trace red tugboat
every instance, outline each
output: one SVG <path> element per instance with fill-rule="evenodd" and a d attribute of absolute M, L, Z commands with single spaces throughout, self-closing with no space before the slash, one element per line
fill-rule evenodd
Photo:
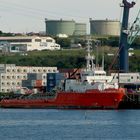
<path fill-rule="evenodd" d="M 105 70 L 104 72 L 103 67 L 97 68 L 93 62 L 95 56 L 91 56 L 90 51 L 90 44 L 88 41 L 87 51 L 88 53 L 86 57 L 87 63 L 86 69 L 83 69 L 80 74 L 81 79 L 65 79 L 60 85 L 60 86 L 54 89 L 48 93 L 40 93 L 27 95 L 23 95 L 20 97 L 12 99 L 4 99 L 0 102 L 0 106 L 6 108 L 54 108 L 63 109 L 61 108 L 68 109 L 96 109 L 94 108 L 101 109 L 116 109 L 118 108 L 120 103 L 125 95 L 125 89 L 121 88 L 119 88 L 117 83 L 111 83 L 113 77 L 109 76 L 107 76 Z"/>

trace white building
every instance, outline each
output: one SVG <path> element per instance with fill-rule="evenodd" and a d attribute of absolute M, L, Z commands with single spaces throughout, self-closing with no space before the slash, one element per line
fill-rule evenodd
<path fill-rule="evenodd" d="M 10 43 L 10 48 L 8 44 L 7 48 L 8 47 L 10 52 L 15 52 L 26 51 L 41 50 L 60 50 L 60 45 L 56 43 L 54 39 L 50 37 L 46 37 L 32 36 L 17 36 L 13 37 L 0 37 L 0 42 L 5 43 L 3 42 L 8 43 L 6 42 Z"/>
<path fill-rule="evenodd" d="M 22 87 L 22 80 L 27 80 L 27 73 L 42 73 L 43 77 L 42 78 L 43 85 L 45 86 L 47 81 L 46 82 L 47 77 L 46 79 L 46 73 L 49 73 L 58 72 L 57 67 L 40 67 L 24 66 L 17 66 L 14 64 L 0 64 L 0 92 L 8 92 L 12 91 L 17 88 Z"/>

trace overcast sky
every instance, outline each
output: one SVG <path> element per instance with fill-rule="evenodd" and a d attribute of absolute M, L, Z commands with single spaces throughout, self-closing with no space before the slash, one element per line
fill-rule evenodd
<path fill-rule="evenodd" d="M 73 19 L 77 22 L 84 22 L 88 23 L 89 19 L 89 18 L 96 19 L 114 19 L 121 20 L 122 16 L 122 10 L 119 5 L 123 1 L 121 0 L 0 0 L 0 29 L 4 32 L 19 32 L 23 33 L 28 32 L 34 32 L 45 31 L 45 24 L 44 20 L 45 18 L 52 19 L 60 19 L 60 18 L 69 20 Z M 134 0 L 137 1 L 136 5 L 131 9 L 130 14 L 130 20 L 131 22 L 135 19 L 139 9 L 140 9 L 140 0 Z"/>

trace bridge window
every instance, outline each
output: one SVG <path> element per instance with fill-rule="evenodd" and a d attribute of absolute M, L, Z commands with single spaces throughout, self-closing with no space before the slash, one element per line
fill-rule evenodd
<path fill-rule="evenodd" d="M 41 42 L 41 39 L 35 39 L 35 42 Z"/>

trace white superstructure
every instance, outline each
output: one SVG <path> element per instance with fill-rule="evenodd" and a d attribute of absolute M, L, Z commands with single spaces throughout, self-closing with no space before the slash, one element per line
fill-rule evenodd
<path fill-rule="evenodd" d="M 46 73 L 51 73 L 56 72 L 54 73 L 58 72 L 57 67 L 41 67 L 25 66 L 17 66 L 14 64 L 0 64 L 0 92 L 8 92 L 12 91 L 18 87 L 22 87 L 22 80 L 27 80 L 27 73 L 42 73 L 43 78 L 42 76 L 43 85 L 45 86 L 47 81 L 46 80 Z"/>
<path fill-rule="evenodd" d="M 86 68 L 81 70 L 80 75 L 80 79 L 67 79 L 65 82 L 65 91 L 70 91 L 81 92 L 85 93 L 87 90 L 94 89 L 100 90 L 100 91 L 111 88 L 112 89 L 117 89 L 118 87 L 118 83 L 116 82 L 112 83 L 113 76 L 107 76 L 103 66 L 101 67 L 96 67 L 93 61 L 95 59 L 94 55 L 91 55 L 91 48 L 89 40 L 88 39 L 87 48 L 86 64 Z"/>
<path fill-rule="evenodd" d="M 65 86 L 65 91 L 70 91 L 81 92 L 85 93 L 86 91 L 87 90 L 96 89 L 101 91 L 106 89 L 113 88 L 111 89 L 116 89 L 118 88 L 118 84 L 107 83 L 101 82 L 91 83 L 88 81 L 80 81 L 73 79 L 68 79 L 67 81 L 66 79 Z"/>
<path fill-rule="evenodd" d="M 111 83 L 111 82 L 113 78 L 113 76 L 109 76 L 107 75 L 105 69 L 104 71 L 104 66 L 100 67 L 95 66 L 94 62 L 92 61 L 96 58 L 95 57 L 94 55 L 91 55 L 91 51 L 90 47 L 91 48 L 89 40 L 88 39 L 87 47 L 87 51 L 86 62 L 87 60 L 86 65 L 86 69 L 83 69 L 80 74 L 82 82 L 83 81 L 88 81 L 90 83 L 100 82 L 105 83 Z"/>
<path fill-rule="evenodd" d="M 46 37 L 34 36 L 17 36 L 13 37 L 0 37 L 1 46 L 3 42 L 8 43 L 10 44 L 6 46 L 8 47 L 10 52 L 28 51 L 39 50 L 60 50 L 60 45 L 56 43 L 54 39 L 50 37 Z"/>

